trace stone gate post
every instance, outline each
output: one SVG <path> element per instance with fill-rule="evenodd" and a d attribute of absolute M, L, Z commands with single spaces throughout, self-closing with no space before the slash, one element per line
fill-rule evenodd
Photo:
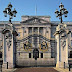
<path fill-rule="evenodd" d="M 15 66 L 16 59 L 15 58 L 16 56 L 15 55 L 16 49 L 15 51 L 16 47 L 16 40 L 17 32 L 16 32 L 14 27 L 13 24 L 6 24 L 4 29 L 2 30 L 3 38 L 3 67 L 6 68 L 7 68 L 7 61 L 8 63 L 8 68 L 14 68 Z"/>
<path fill-rule="evenodd" d="M 56 57 L 56 67 L 64 67 L 64 63 L 65 61 L 65 66 L 68 67 L 68 46 L 69 42 L 68 41 L 69 37 L 68 37 L 71 31 L 68 29 L 66 24 L 59 24 L 56 28 L 56 32 L 54 34 L 57 44 L 57 48 Z"/>

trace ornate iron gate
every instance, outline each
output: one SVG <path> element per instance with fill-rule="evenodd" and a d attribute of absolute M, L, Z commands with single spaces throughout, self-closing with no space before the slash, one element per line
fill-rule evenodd
<path fill-rule="evenodd" d="M 48 67 L 48 66 L 55 66 L 56 62 L 55 58 L 56 56 L 55 55 L 56 55 L 55 49 L 53 47 L 57 46 L 55 44 L 57 44 L 55 43 L 55 40 L 50 40 L 40 35 L 38 37 L 43 38 L 45 42 L 46 41 L 45 43 L 43 41 L 42 44 L 41 44 L 42 46 L 40 46 L 41 48 L 37 48 L 37 46 L 35 48 L 32 47 L 32 45 L 29 45 L 33 43 L 29 41 L 28 43 L 28 39 L 32 38 L 33 37 L 35 36 L 36 37 L 37 35 L 34 34 L 34 36 L 33 35 L 29 36 L 24 39 L 18 41 L 18 44 L 20 44 L 20 45 L 18 45 L 17 49 L 16 49 L 16 65 L 17 67 L 38 67 L 39 66 L 41 67 L 41 66 L 47 66 Z M 49 47 L 47 45 L 46 42 L 48 41 L 51 44 L 51 47 Z M 22 42 L 22 47 L 21 47 L 21 42 Z M 46 46 L 46 47 L 44 47 L 44 46 Z M 45 50 L 45 48 L 47 49 Z M 54 54 L 53 56 L 52 54 Z M 31 43 L 29 44 L 29 43 Z M 43 48 L 42 47 L 43 46 Z M 25 42 L 24 42 L 25 41 Z M 27 43 L 26 42 L 27 42 Z M 26 43 L 26 44 L 25 43 Z M 45 44 L 45 45 L 44 44 Z M 20 46 L 20 47 L 19 47 Z M 48 47 L 48 48 L 47 47 Z"/>

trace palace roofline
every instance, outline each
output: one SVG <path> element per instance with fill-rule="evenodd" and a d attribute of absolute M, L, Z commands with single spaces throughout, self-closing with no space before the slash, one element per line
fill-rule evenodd
<path fill-rule="evenodd" d="M 49 23 L 53 25 L 57 25 L 61 22 L 59 21 L 50 21 Z M 64 21 L 63 23 L 67 24 L 68 25 L 72 25 L 72 21 Z M 0 24 L 8 24 L 10 22 L 8 21 L 0 21 Z M 20 21 L 12 21 L 12 24 L 21 24 Z M 25 23 L 23 24 L 27 24 L 29 23 Z M 43 24 L 44 24 L 44 23 L 43 22 Z"/>
<path fill-rule="evenodd" d="M 0 21 L 0 24 L 8 24 L 10 22 L 8 21 Z M 12 21 L 13 24 L 20 24 L 20 21 Z"/>
<path fill-rule="evenodd" d="M 72 21 L 63 21 L 63 23 L 68 25 L 72 25 Z M 60 21 L 51 21 L 52 24 L 55 25 L 60 23 Z"/>

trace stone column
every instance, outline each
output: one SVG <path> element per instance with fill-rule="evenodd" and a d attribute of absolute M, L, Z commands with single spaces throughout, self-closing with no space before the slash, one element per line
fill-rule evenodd
<path fill-rule="evenodd" d="M 27 37 L 28 35 L 28 27 L 24 27 L 24 37 Z"/>
<path fill-rule="evenodd" d="M 28 37 L 28 27 L 26 27 L 26 34 Z"/>
<path fill-rule="evenodd" d="M 33 26 L 32 29 L 32 33 L 33 35 L 34 28 Z"/>
<path fill-rule="evenodd" d="M 47 26 L 46 31 L 46 38 L 50 37 L 49 36 L 49 30 L 48 32 L 49 28 Z"/>
<path fill-rule="evenodd" d="M 47 28 L 43 27 L 43 36 L 46 36 L 46 29 Z"/>
<path fill-rule="evenodd" d="M 22 28 L 23 30 L 23 38 L 24 36 L 24 27 Z"/>
<path fill-rule="evenodd" d="M 38 36 L 39 34 L 39 26 L 38 28 Z"/>
<path fill-rule="evenodd" d="M 48 27 L 49 31 L 48 29 L 49 33 L 48 32 L 49 37 L 48 37 L 50 40 L 51 36 L 51 27 Z"/>
<path fill-rule="evenodd" d="M 33 36 L 32 36 L 32 47 L 34 47 L 33 40 L 34 42 Z M 33 34 L 34 28 L 32 26 L 32 35 L 34 35 Z"/>
<path fill-rule="evenodd" d="M 37 37 L 37 45 L 38 43 L 37 47 L 39 47 L 39 37 Z M 39 26 L 38 28 L 38 36 L 39 34 Z"/>

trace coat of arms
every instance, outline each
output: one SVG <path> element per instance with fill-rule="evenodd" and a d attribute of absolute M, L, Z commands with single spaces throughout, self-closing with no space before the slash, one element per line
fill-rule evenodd
<path fill-rule="evenodd" d="M 43 41 L 40 45 L 40 50 L 43 51 L 48 51 L 48 43 Z"/>
<path fill-rule="evenodd" d="M 32 45 L 31 43 L 27 41 L 27 43 L 26 41 L 23 45 L 24 50 L 27 51 L 31 51 Z"/>

